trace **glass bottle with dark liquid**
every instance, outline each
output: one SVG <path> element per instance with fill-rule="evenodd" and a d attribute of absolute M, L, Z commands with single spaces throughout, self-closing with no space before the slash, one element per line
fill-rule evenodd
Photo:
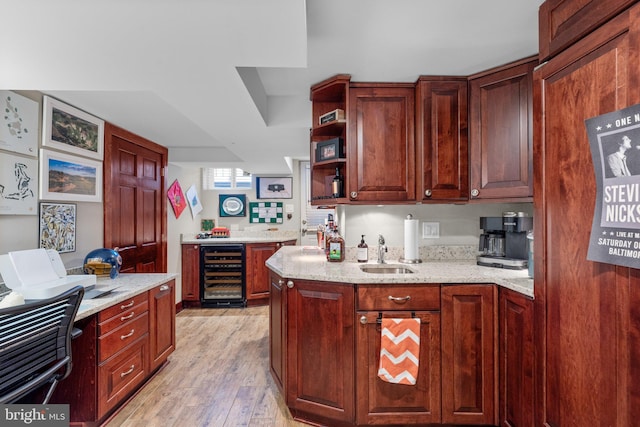
<path fill-rule="evenodd" d="M 333 179 L 332 182 L 332 196 L 335 198 L 339 198 L 344 197 L 344 182 L 343 178 L 340 174 L 339 168 L 337 166 L 336 169 L 336 174 Z"/>

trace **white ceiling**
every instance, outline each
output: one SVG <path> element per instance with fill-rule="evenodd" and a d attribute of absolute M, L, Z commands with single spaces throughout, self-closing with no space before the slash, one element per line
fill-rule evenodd
<path fill-rule="evenodd" d="M 255 174 L 289 174 L 287 159 L 308 159 L 309 128 L 311 124 L 310 85 L 339 73 L 352 74 L 352 81 L 384 81 L 413 82 L 421 75 L 468 75 L 537 53 L 537 13 L 541 0 L 302 0 L 0 0 L 3 18 L 0 27 L 2 58 L 0 69 L 0 89 L 41 91 L 169 148 L 169 162 L 185 165 L 236 165 Z"/>

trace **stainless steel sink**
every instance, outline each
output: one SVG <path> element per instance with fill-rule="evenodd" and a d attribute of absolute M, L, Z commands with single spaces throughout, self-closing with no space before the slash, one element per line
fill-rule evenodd
<path fill-rule="evenodd" d="M 415 272 L 404 266 L 388 264 L 381 264 L 379 265 L 366 265 L 360 266 L 361 271 L 366 273 L 385 274 L 411 274 Z"/>

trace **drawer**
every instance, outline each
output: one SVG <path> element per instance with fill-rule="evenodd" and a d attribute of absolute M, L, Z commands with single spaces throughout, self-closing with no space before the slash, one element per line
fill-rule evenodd
<path fill-rule="evenodd" d="M 359 310 L 416 310 L 427 311 L 440 310 L 440 285 L 434 284 L 432 285 L 358 285 L 357 294 L 357 306 Z"/>
<path fill-rule="evenodd" d="M 110 360 L 98 366 L 98 418 L 101 418 L 139 386 L 144 381 L 148 370 L 145 364 L 146 356 L 148 349 L 148 337 L 144 336 L 132 343 L 133 345 Z"/>
<path fill-rule="evenodd" d="M 138 305 L 142 304 L 146 302 L 148 303 L 147 292 L 143 292 L 128 299 L 103 310 L 98 313 L 98 322 L 101 323 L 115 316 L 125 313 L 132 308 Z"/>
<path fill-rule="evenodd" d="M 136 317 L 121 325 L 107 334 L 103 335 L 98 338 L 98 360 L 101 362 L 106 360 L 144 335 L 148 333 L 149 324 L 148 326 L 149 319 L 148 312 L 145 312 L 141 315 Z"/>
<path fill-rule="evenodd" d="M 98 329 L 98 335 L 103 336 L 132 319 L 148 311 L 148 300 L 146 299 L 141 303 L 125 310 L 106 320 L 99 324 Z"/>

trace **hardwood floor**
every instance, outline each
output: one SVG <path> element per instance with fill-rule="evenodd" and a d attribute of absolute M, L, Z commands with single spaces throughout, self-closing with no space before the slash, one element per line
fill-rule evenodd
<path fill-rule="evenodd" d="M 112 419 L 104 426 L 111 427 L 163 427 L 174 426 L 178 427 L 274 426 L 306 426 L 293 420 L 269 372 L 268 339 L 268 307 L 251 307 L 242 309 L 185 309 L 176 315 L 176 349 L 169 359 L 169 363 Z"/>

